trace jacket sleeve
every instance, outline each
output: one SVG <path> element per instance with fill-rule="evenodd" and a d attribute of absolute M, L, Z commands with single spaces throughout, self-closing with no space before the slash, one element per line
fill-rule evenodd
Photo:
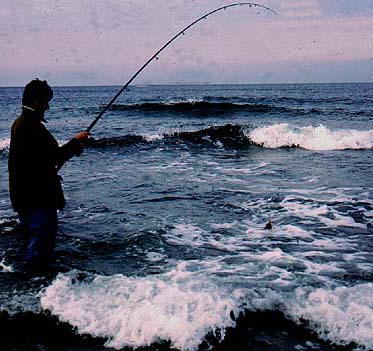
<path fill-rule="evenodd" d="M 79 156 L 82 152 L 82 147 L 79 142 L 78 139 L 74 138 L 62 146 L 57 148 L 59 149 L 58 150 L 56 156 L 56 164 L 57 168 L 61 168 L 64 164 L 67 161 L 74 156 Z"/>

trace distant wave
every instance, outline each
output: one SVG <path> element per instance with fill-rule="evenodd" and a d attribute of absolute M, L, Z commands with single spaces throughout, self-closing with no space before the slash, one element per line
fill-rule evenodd
<path fill-rule="evenodd" d="M 314 113 L 320 112 L 316 109 L 308 110 L 300 108 L 291 108 L 262 103 L 239 103 L 222 101 L 218 102 L 191 100 L 189 101 L 165 102 L 149 102 L 138 104 L 116 104 L 112 105 L 111 110 L 116 111 L 130 111 L 153 112 L 158 112 L 184 114 L 205 115 L 219 115 L 237 112 L 254 113 L 299 113 L 301 114 Z"/>
<path fill-rule="evenodd" d="M 303 103 L 330 103 L 334 104 L 337 102 L 341 102 L 347 104 L 352 104 L 356 103 L 356 100 L 351 98 L 345 97 L 337 97 L 339 96 L 326 98 L 315 97 L 299 98 L 301 97 L 294 98 L 296 97 L 288 97 L 284 96 L 276 99 L 278 101 L 289 101 Z"/>
<path fill-rule="evenodd" d="M 242 125 L 227 124 L 222 126 L 214 126 L 204 129 L 196 131 L 186 132 L 177 132 L 173 134 L 165 136 L 166 139 L 170 139 L 179 140 L 186 142 L 198 144 L 219 144 L 226 147 L 233 147 L 246 146 L 250 145 L 250 141 L 244 133 Z"/>
<path fill-rule="evenodd" d="M 146 141 L 146 140 L 143 136 L 139 135 L 125 135 L 123 136 L 116 137 L 112 137 L 97 139 L 91 138 L 85 143 L 86 147 L 106 147 L 115 146 L 119 147 L 131 145 Z"/>
<path fill-rule="evenodd" d="M 132 145 L 142 143 L 160 142 L 165 143 L 185 143 L 199 145 L 220 145 L 226 147 L 241 147 L 250 145 L 252 143 L 244 133 L 242 126 L 230 124 L 227 124 L 222 126 L 214 126 L 195 131 L 177 132 L 169 134 L 159 135 L 126 135 L 117 137 L 97 139 L 90 139 L 87 144 L 88 147 L 119 147 Z"/>
<path fill-rule="evenodd" d="M 254 129 L 248 133 L 248 137 L 256 144 L 268 148 L 293 147 L 298 147 L 310 150 L 334 150 L 357 149 L 373 149 L 373 130 L 364 131 L 352 130 L 332 130 L 322 125 L 315 127 L 310 126 L 306 127 L 298 127 L 283 123 Z"/>

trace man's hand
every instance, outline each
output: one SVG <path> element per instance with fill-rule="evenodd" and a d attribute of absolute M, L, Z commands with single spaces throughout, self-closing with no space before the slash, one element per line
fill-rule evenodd
<path fill-rule="evenodd" d="M 79 142 L 83 142 L 89 138 L 90 134 L 90 133 L 86 131 L 82 131 L 75 135 L 75 137 Z"/>
<path fill-rule="evenodd" d="M 80 145 L 80 147 L 78 151 L 77 149 L 76 156 L 80 156 L 81 152 L 82 153 L 84 146 L 85 148 L 85 143 L 88 139 L 90 135 L 90 133 L 86 131 L 82 131 L 80 132 L 73 137 L 76 139 L 77 139 Z"/>

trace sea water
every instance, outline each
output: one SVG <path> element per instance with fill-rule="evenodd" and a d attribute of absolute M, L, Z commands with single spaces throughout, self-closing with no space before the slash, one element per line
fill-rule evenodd
<path fill-rule="evenodd" d="M 0 146 L 0 308 L 5 314 L 2 331 L 30 327 L 44 318 L 54 325 L 54 337 L 62 341 L 66 325 L 75 339 L 64 347 L 82 347 L 87 337 L 94 341 L 83 350 L 102 348 L 172 348 L 181 350 L 214 349 L 306 350 L 373 349 L 373 84 L 134 86 L 125 91 L 97 124 L 84 153 L 68 162 L 61 172 L 68 206 L 59 213 L 59 230 L 54 271 L 46 276 L 32 277 L 21 274 L 17 267 L 20 243 L 16 215 L 11 208 L 8 191 L 7 161 L 10 125 L 20 111 L 22 88 L 1 88 Z M 118 87 L 56 87 L 47 115 L 47 126 L 61 144 L 86 127 L 117 91 Z M 51 341 L 22 334 L 25 343 L 47 347 Z M 10 338 L 7 344 L 17 349 L 19 342 Z M 263 229 L 271 220 L 272 230 Z"/>

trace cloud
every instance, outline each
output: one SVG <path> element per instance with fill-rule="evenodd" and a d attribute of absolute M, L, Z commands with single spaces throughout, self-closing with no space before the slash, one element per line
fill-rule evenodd
<path fill-rule="evenodd" d="M 100 83 L 119 83 L 131 74 L 180 29 L 211 9 L 227 4 L 229 0 L 216 0 L 196 1 L 176 0 L 171 3 L 161 0 L 100 0 L 61 0 L 32 2 L 24 0 L 7 1 L 0 9 L 0 72 L 8 72 L 4 82 L 5 73 L 0 74 L 0 85 L 9 84 L 8 77 L 25 77 L 48 74 L 58 81 L 86 84 Z M 175 81 L 177 75 L 184 80 L 189 77 L 191 82 L 203 77 L 212 81 L 233 77 L 237 81 L 246 67 L 257 67 L 262 70 L 262 78 L 279 77 L 274 74 L 267 74 L 268 67 L 286 67 L 291 73 L 291 65 L 307 66 L 333 62 L 349 62 L 372 58 L 373 15 L 350 16 L 340 12 L 331 16 L 325 12 L 324 2 L 313 0 L 264 0 L 266 6 L 274 7 L 279 15 L 274 15 L 263 10 L 237 7 L 216 14 L 194 27 L 165 50 L 160 56 L 139 78 L 157 81 L 169 79 Z M 236 76 L 231 72 L 242 72 Z M 341 2 L 335 1 L 335 7 Z"/>
<path fill-rule="evenodd" d="M 317 0 L 287 0 L 279 2 L 279 6 L 280 8 L 285 10 L 288 9 L 293 9 L 291 10 L 297 9 L 312 8 L 319 7 L 319 4 Z"/>
<path fill-rule="evenodd" d="M 300 18 L 315 17 L 322 16 L 322 11 L 317 0 L 296 0 L 294 1 L 282 1 L 279 5 L 280 10 L 279 11 L 283 17 L 288 18 Z"/>

